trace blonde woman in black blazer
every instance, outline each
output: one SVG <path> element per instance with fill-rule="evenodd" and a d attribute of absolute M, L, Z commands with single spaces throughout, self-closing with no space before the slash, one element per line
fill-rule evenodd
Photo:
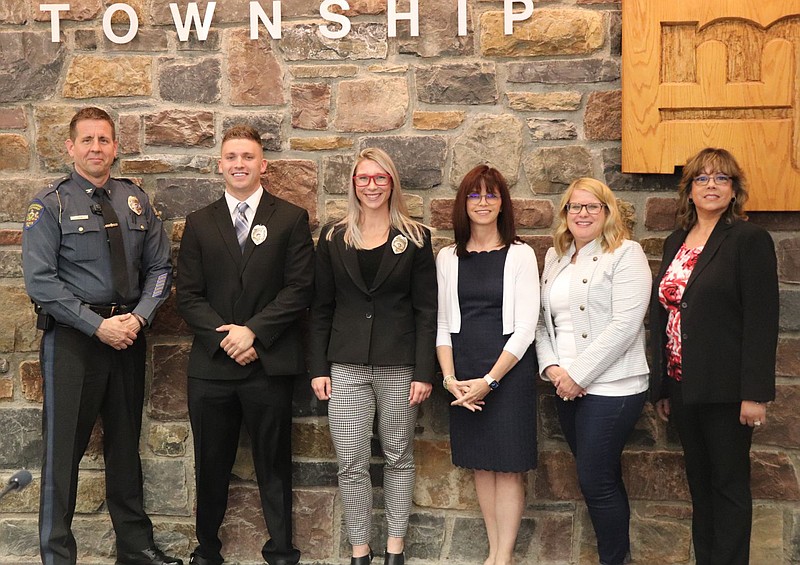
<path fill-rule="evenodd" d="M 779 300 L 776 261 L 773 241 L 766 230 L 745 221 L 743 211 L 747 196 L 745 177 L 733 156 L 727 150 L 706 148 L 690 159 L 684 167 L 679 192 L 679 220 L 682 226 L 666 239 L 661 269 L 654 286 L 650 320 L 653 351 L 652 389 L 659 417 L 675 422 L 684 451 L 686 471 L 693 504 L 693 541 L 697 565 L 743 565 L 748 563 L 752 512 L 749 451 L 754 427 L 763 426 L 767 420 L 766 403 L 774 399 Z"/>
<path fill-rule="evenodd" d="M 373 419 L 377 411 L 379 436 L 386 461 L 383 484 L 388 526 L 386 565 L 404 565 L 403 551 L 414 486 L 413 437 L 418 405 L 430 396 L 435 368 L 437 284 L 429 231 L 409 217 L 403 199 L 398 172 L 389 156 L 382 149 L 363 149 L 354 165 L 346 218 L 322 229 L 316 253 L 315 296 L 311 314 L 311 385 L 319 400 L 329 400 L 329 425 L 339 464 L 339 482 L 349 540 L 352 547 L 352 565 L 369 565 L 373 554 L 369 546 L 371 526 L 372 490 L 369 473 L 370 449 Z"/>

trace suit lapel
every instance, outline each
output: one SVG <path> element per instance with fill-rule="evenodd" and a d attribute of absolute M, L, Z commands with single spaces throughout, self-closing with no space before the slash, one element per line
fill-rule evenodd
<path fill-rule="evenodd" d="M 269 238 L 269 232 L 268 223 L 275 210 L 275 198 L 265 190 L 264 190 L 255 215 L 251 223 L 250 232 L 252 233 L 253 228 L 258 225 L 267 226 L 267 237 L 266 242 Z M 243 254 L 243 261 L 241 267 L 241 271 L 245 268 L 253 253 L 256 247 L 252 237 L 248 234 Z"/>
<path fill-rule="evenodd" d="M 398 230 L 391 228 L 385 248 L 382 256 L 380 265 L 375 277 L 371 290 L 378 288 L 386 279 L 399 261 L 403 253 L 407 251 L 409 246 L 413 245 L 413 241 L 407 240 L 406 250 L 400 253 L 395 253 L 392 247 L 391 243 L 395 237 L 403 235 Z"/>
<path fill-rule="evenodd" d="M 344 241 L 344 230 L 339 230 L 333 235 L 333 240 L 341 258 L 346 271 L 355 285 L 364 293 L 370 293 L 363 279 L 358 261 L 357 250 L 353 247 L 347 246 Z"/>
<path fill-rule="evenodd" d="M 698 258 L 697 262 L 686 284 L 687 290 L 700 274 L 708 265 L 718 250 L 721 244 L 728 235 L 729 231 L 733 224 L 727 224 L 722 221 L 718 221 Z"/>
<path fill-rule="evenodd" d="M 224 196 L 214 203 L 213 214 L 216 224 L 226 248 L 237 266 L 240 266 L 242 261 L 242 254 L 238 242 L 229 209 Z"/>

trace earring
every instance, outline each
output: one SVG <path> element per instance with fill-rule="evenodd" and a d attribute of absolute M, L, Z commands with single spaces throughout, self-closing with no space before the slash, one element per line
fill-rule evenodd
<path fill-rule="evenodd" d="M 732 196 L 731 203 L 732 204 L 734 204 L 736 201 L 736 196 L 734 196 L 733 198 Z"/>
<path fill-rule="evenodd" d="M 693 201 L 693 200 L 690 196 L 688 199 L 689 204 L 694 204 Z"/>

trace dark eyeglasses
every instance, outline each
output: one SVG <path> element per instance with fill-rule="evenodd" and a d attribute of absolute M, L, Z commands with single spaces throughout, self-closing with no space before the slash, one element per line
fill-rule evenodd
<path fill-rule="evenodd" d="M 580 214 L 581 211 L 584 207 L 589 215 L 597 215 L 605 208 L 605 204 L 601 203 L 591 203 L 585 204 L 573 203 L 569 203 L 565 205 L 565 209 L 569 214 L 576 215 Z"/>
<path fill-rule="evenodd" d="M 389 185 L 392 179 L 391 175 L 384 173 L 372 175 L 362 174 L 352 176 L 355 186 L 361 188 L 366 187 L 370 184 L 370 180 L 374 181 L 375 185 L 381 187 Z"/>
<path fill-rule="evenodd" d="M 471 202 L 475 203 L 479 203 L 483 197 L 485 199 L 487 204 L 495 203 L 500 201 L 501 199 L 500 195 L 492 192 L 488 192 L 483 195 L 477 192 L 467 193 L 467 199 Z"/>
<path fill-rule="evenodd" d="M 716 185 L 728 185 L 731 181 L 731 177 L 727 175 L 723 174 L 716 174 L 714 175 L 699 175 L 693 179 L 694 183 L 700 186 L 706 186 L 712 178 Z"/>

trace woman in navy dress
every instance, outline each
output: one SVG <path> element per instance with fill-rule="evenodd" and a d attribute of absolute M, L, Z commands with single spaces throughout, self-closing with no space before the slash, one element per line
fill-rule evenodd
<path fill-rule="evenodd" d="M 525 504 L 524 480 L 525 472 L 536 467 L 536 409 L 535 376 L 538 370 L 533 342 L 539 309 L 539 283 L 536 257 L 532 249 L 516 237 L 512 204 L 505 179 L 496 169 L 481 165 L 468 172 L 459 186 L 453 210 L 454 244 L 441 250 L 437 258 L 439 297 L 437 356 L 444 375 L 444 387 L 455 396 L 450 409 L 450 429 L 453 464 L 474 470 L 475 485 L 489 540 L 489 554 L 485 565 L 505 565 L 513 561 L 513 551 Z"/>

